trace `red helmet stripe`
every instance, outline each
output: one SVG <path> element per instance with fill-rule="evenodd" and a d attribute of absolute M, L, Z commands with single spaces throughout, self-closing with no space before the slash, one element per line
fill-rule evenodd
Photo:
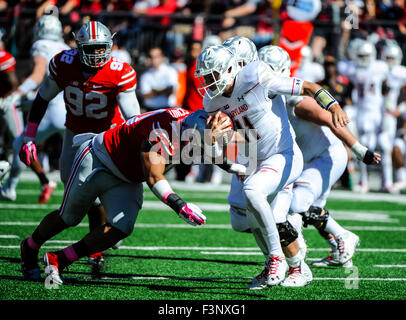
<path fill-rule="evenodd" d="M 91 34 L 92 40 L 96 40 L 96 22 L 92 22 L 91 25 Z"/>

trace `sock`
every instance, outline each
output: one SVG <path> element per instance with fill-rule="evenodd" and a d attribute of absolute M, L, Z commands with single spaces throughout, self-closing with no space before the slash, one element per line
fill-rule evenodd
<path fill-rule="evenodd" d="M 32 236 L 31 236 L 27 239 L 27 243 L 30 248 L 34 250 L 40 250 L 38 249 L 42 246 L 38 244 L 34 241 Z"/>
<path fill-rule="evenodd" d="M 289 266 L 293 268 L 297 267 L 299 266 L 301 262 L 300 253 L 299 253 L 294 256 L 290 258 L 286 258 L 286 260 Z"/>
<path fill-rule="evenodd" d="M 327 244 L 331 247 L 332 251 L 336 251 L 337 249 L 337 243 L 334 237 L 331 238 L 327 239 L 326 240 Z"/>
<path fill-rule="evenodd" d="M 70 263 L 70 264 L 79 259 L 79 257 L 76 252 L 72 245 L 68 247 L 64 248 L 62 251 L 64 255 Z"/>
<path fill-rule="evenodd" d="M 39 178 L 41 185 L 45 185 L 49 183 L 49 179 L 46 176 L 44 171 L 43 170 L 39 173 L 36 173 L 38 178 Z"/>
<path fill-rule="evenodd" d="M 342 235 L 342 234 L 347 231 L 342 227 L 330 216 L 329 216 L 324 230 L 329 233 L 333 234 L 333 236 L 337 238 L 338 237 Z"/>
<path fill-rule="evenodd" d="M 406 168 L 404 167 L 402 167 L 396 170 L 396 177 L 397 181 L 406 181 Z"/>
<path fill-rule="evenodd" d="M 45 243 L 47 239 L 43 238 L 40 234 L 39 232 L 39 228 L 37 227 L 34 231 L 32 235 L 28 238 L 27 242 L 30 248 L 37 250 L 41 247 L 43 243 Z"/>

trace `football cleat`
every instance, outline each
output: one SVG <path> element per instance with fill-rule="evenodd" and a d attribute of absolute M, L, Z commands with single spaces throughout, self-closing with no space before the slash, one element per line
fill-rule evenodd
<path fill-rule="evenodd" d="M 54 253 L 46 252 L 43 257 L 43 263 L 45 267 L 45 274 L 47 275 L 47 279 L 48 279 L 54 284 L 60 285 L 64 283 L 60 274 L 60 267 L 58 263 L 58 255 Z"/>
<path fill-rule="evenodd" d="M 0 182 L 2 181 L 6 174 L 10 171 L 11 167 L 9 163 L 6 161 L 2 160 L 1 162 L 0 160 Z"/>
<path fill-rule="evenodd" d="M 396 193 L 400 193 L 401 191 L 406 190 L 406 181 L 399 181 L 395 182 L 393 186 Z"/>
<path fill-rule="evenodd" d="M 92 265 L 96 265 L 100 267 L 102 267 L 103 266 L 105 261 L 102 252 L 98 252 L 98 253 L 93 254 L 88 257 L 88 264 Z"/>
<path fill-rule="evenodd" d="M 21 243 L 20 246 L 21 266 L 21 270 L 23 274 L 24 279 L 29 280 L 37 280 L 41 278 L 40 273 L 40 269 L 38 265 L 38 250 L 31 249 L 28 245 L 27 240 L 28 239 L 24 239 Z"/>
<path fill-rule="evenodd" d="M 320 260 L 315 261 L 311 263 L 311 266 L 318 267 L 341 267 L 348 268 L 353 266 L 353 262 L 352 259 L 349 260 L 343 264 L 342 265 L 338 258 L 339 257 L 339 253 L 338 251 L 334 251 L 328 256 Z"/>
<path fill-rule="evenodd" d="M 56 181 L 51 180 L 48 184 L 42 186 L 41 189 L 41 193 L 38 200 L 38 203 L 42 204 L 47 202 L 49 200 L 57 185 Z"/>
<path fill-rule="evenodd" d="M 289 272 L 288 277 L 283 280 L 280 285 L 286 287 L 302 287 L 307 285 L 312 282 L 313 276 L 312 278 L 312 273 L 308 265 L 302 260 L 298 267 L 289 267 Z"/>
<path fill-rule="evenodd" d="M 284 257 L 276 256 L 271 258 L 265 263 L 265 267 L 261 273 L 252 280 L 251 284 L 248 285 L 248 288 L 252 290 L 260 290 L 265 288 L 268 286 L 275 286 L 279 284 L 284 280 L 286 275 L 286 271 L 288 270 L 288 266 Z"/>
<path fill-rule="evenodd" d="M 355 185 L 353 189 L 353 191 L 359 193 L 364 194 L 369 192 L 369 187 L 366 185 L 358 184 L 360 185 Z"/>
<path fill-rule="evenodd" d="M 341 236 L 336 238 L 337 244 L 337 249 L 339 253 L 338 261 L 339 260 L 341 264 L 347 263 L 346 262 L 351 259 L 355 252 L 356 247 L 359 245 L 360 241 L 358 236 L 353 233 L 349 231 L 345 231 Z"/>
<path fill-rule="evenodd" d="M 7 189 L 4 185 L 1 189 L 0 187 L 0 200 L 7 201 L 15 201 L 16 199 L 16 191 L 11 189 Z"/>

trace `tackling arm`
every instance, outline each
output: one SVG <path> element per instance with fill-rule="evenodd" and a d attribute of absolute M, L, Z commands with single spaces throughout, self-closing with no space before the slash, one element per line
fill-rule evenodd
<path fill-rule="evenodd" d="M 206 218 L 202 213 L 202 212 L 196 205 L 183 201 L 172 189 L 164 175 L 165 165 L 165 158 L 155 152 L 149 151 L 140 153 L 147 184 L 153 193 L 163 202 L 170 207 L 184 220 L 188 223 L 194 226 L 203 224 L 206 222 Z M 144 144 L 149 144 L 146 140 Z"/>
<path fill-rule="evenodd" d="M 337 127 L 333 125 L 330 114 L 326 111 L 320 109 L 316 101 L 311 98 L 307 97 L 296 104 L 295 108 L 295 112 L 296 116 L 304 120 L 312 122 L 321 126 L 325 126 L 329 127 L 332 132 L 344 143 L 352 150 L 359 160 L 360 160 L 367 164 L 377 164 L 380 162 L 381 158 L 380 154 L 373 152 L 369 151 L 365 146 L 361 145 L 357 139 L 353 135 L 346 127 Z"/>

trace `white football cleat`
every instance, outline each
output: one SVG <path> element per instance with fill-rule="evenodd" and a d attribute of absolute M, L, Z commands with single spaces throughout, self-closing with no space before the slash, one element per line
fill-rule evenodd
<path fill-rule="evenodd" d="M 313 276 L 312 278 L 312 273 L 308 265 L 302 260 L 299 266 L 295 267 L 289 267 L 289 274 L 287 278 L 282 281 L 280 285 L 286 287 L 302 287 L 307 285 L 312 282 Z"/>
<path fill-rule="evenodd" d="M 259 290 L 264 289 L 269 286 L 275 286 L 281 283 L 285 279 L 287 270 L 288 270 L 288 265 L 284 257 L 280 256 L 276 256 L 271 258 L 265 263 L 265 267 L 261 273 L 253 279 L 251 284 L 248 285 L 248 288 L 252 290 Z"/>
<path fill-rule="evenodd" d="M 406 190 L 406 181 L 398 181 L 394 183 L 393 187 L 396 192 L 399 193 L 404 190 Z"/>
<path fill-rule="evenodd" d="M 349 260 L 343 264 L 340 262 L 339 257 L 339 252 L 337 251 L 333 251 L 330 255 L 320 260 L 315 261 L 311 263 L 311 266 L 318 267 L 341 267 L 348 268 L 353 266 L 353 262 L 352 259 Z"/>
<path fill-rule="evenodd" d="M 9 162 L 3 160 L 1 161 L 0 162 L 0 183 L 9 171 L 11 168 Z"/>
<path fill-rule="evenodd" d="M 60 267 L 58 263 L 58 258 L 56 254 L 48 252 L 46 252 L 43 257 L 43 262 L 45 269 L 44 271 L 47 276 L 46 281 L 50 284 L 54 284 L 59 285 L 63 284 L 63 281 L 59 269 Z"/>
<path fill-rule="evenodd" d="M 342 265 L 352 258 L 355 252 L 357 246 L 359 245 L 360 241 L 358 236 L 353 233 L 349 231 L 345 231 L 341 236 L 336 238 L 337 244 L 337 249 L 339 253 L 339 255 L 338 259 L 341 265 Z"/>
<path fill-rule="evenodd" d="M 16 199 L 16 191 L 14 190 L 5 188 L 5 186 L 4 185 L 1 189 L 0 187 L 0 200 L 9 201 L 15 201 Z"/>

